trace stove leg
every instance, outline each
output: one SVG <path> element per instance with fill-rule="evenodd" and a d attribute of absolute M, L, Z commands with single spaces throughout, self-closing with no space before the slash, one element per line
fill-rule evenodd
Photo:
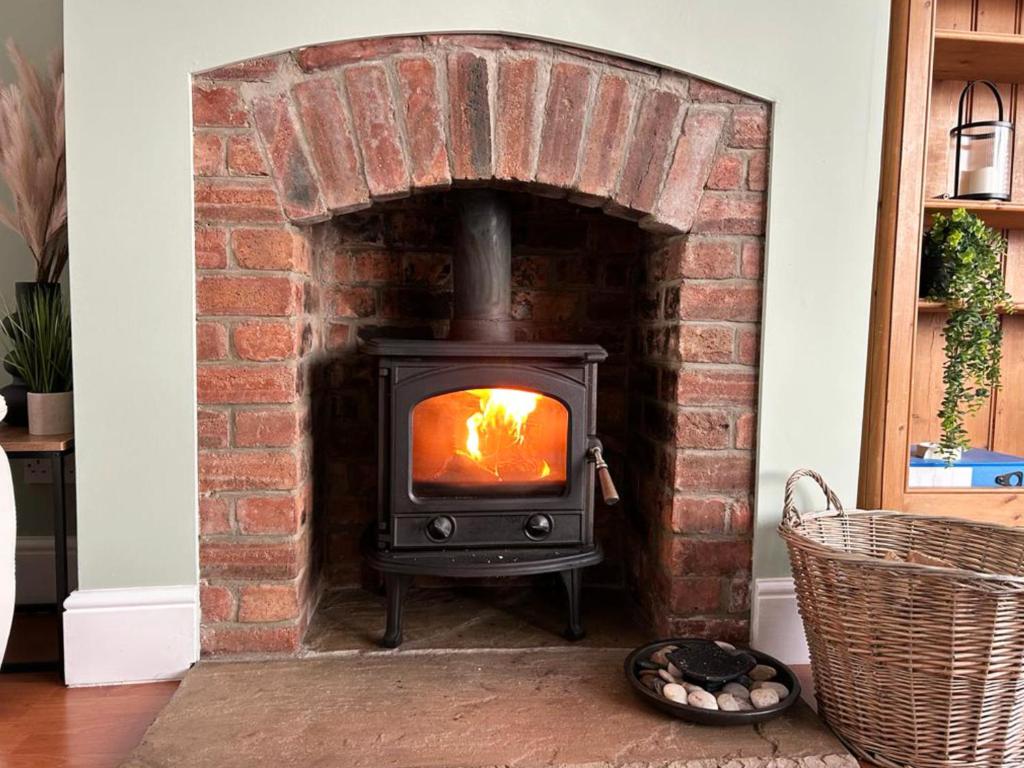
<path fill-rule="evenodd" d="M 387 623 L 385 634 L 381 641 L 382 646 L 388 648 L 396 648 L 402 643 L 402 615 L 404 602 L 411 580 L 411 576 L 407 574 L 385 573 L 384 578 L 387 601 L 386 619 Z"/>
<path fill-rule="evenodd" d="M 581 593 L 582 569 L 571 569 L 559 572 L 566 590 L 568 607 L 568 622 L 565 634 L 568 639 L 575 641 L 583 638 L 585 634 L 581 620 Z"/>

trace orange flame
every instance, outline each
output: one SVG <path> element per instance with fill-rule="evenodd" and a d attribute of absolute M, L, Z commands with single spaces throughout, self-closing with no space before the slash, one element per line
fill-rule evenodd
<path fill-rule="evenodd" d="M 541 397 L 538 393 L 513 389 L 494 388 L 470 390 L 471 394 L 479 399 L 479 410 L 466 420 L 467 433 L 464 455 L 498 475 L 496 458 L 510 448 L 524 443 L 526 424 L 529 416 L 534 412 Z M 542 478 L 551 472 L 546 462 L 541 470 Z"/>

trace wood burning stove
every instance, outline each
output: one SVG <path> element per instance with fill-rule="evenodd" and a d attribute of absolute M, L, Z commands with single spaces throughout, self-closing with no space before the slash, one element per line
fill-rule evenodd
<path fill-rule="evenodd" d="M 412 575 L 483 577 L 558 572 L 566 588 L 569 611 L 567 635 L 575 640 L 583 635 L 580 613 L 581 568 L 601 562 L 603 555 L 593 536 L 594 474 L 598 473 L 606 503 L 618 501 L 595 433 L 597 364 L 608 357 L 598 345 L 514 343 L 509 319 L 511 259 L 508 212 L 498 192 L 487 190 L 460 191 L 460 213 L 454 264 L 455 302 L 449 340 L 372 340 L 364 350 L 377 358 L 380 378 L 378 520 L 364 550 L 370 565 L 384 573 L 388 599 L 385 647 L 401 644 L 403 603 Z"/>

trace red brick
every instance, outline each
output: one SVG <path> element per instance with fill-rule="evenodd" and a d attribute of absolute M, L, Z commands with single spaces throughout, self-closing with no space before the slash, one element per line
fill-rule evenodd
<path fill-rule="evenodd" d="M 202 450 L 199 454 L 199 469 L 200 487 L 204 492 L 220 490 L 288 490 L 297 486 L 301 479 L 302 463 L 297 455 L 288 451 L 250 451 L 214 452 Z"/>
<path fill-rule="evenodd" d="M 200 542 L 200 565 L 202 574 L 207 577 L 238 578 L 268 578 L 272 579 L 295 578 L 303 564 L 299 559 L 303 549 L 301 542 L 295 540 L 250 542 L 242 538 L 226 539 L 208 539 Z"/>
<path fill-rule="evenodd" d="M 503 58 L 499 61 L 496 111 L 495 176 L 499 179 L 529 181 L 533 179 L 536 160 L 536 138 L 538 131 L 538 112 L 536 102 L 539 62 L 537 58 Z"/>
<path fill-rule="evenodd" d="M 350 318 L 369 317 L 376 313 L 376 301 L 373 289 L 367 288 L 339 288 L 328 292 L 327 302 L 328 314 L 334 317 Z"/>
<path fill-rule="evenodd" d="M 741 261 L 740 276 L 749 279 L 756 279 L 760 278 L 762 273 L 763 251 L 763 244 L 759 241 L 747 241 L 743 243 L 741 250 Z"/>
<path fill-rule="evenodd" d="M 573 319 L 578 315 L 581 299 L 579 295 L 559 292 L 515 291 L 512 298 L 512 314 L 514 319 L 521 320 L 533 320 L 537 322 L 563 322 Z"/>
<path fill-rule="evenodd" d="M 743 405 L 752 406 L 756 400 L 757 381 L 754 373 L 745 369 L 738 370 L 713 368 L 680 371 L 677 381 L 677 402 L 681 405 Z"/>
<path fill-rule="evenodd" d="M 251 321 L 236 326 L 233 332 L 233 342 L 236 355 L 242 360 L 261 361 L 283 360 L 294 357 L 297 350 L 297 337 L 294 325 L 290 323 Z"/>
<path fill-rule="evenodd" d="M 383 200 L 406 196 L 410 188 L 410 178 L 402 147 L 389 85 L 384 67 L 379 65 L 352 68 L 345 71 L 345 81 L 353 116 L 355 129 L 364 163 L 364 171 L 371 198 Z"/>
<path fill-rule="evenodd" d="M 343 106 L 334 79 L 324 79 L 302 82 L 295 86 L 293 93 L 312 157 L 322 183 L 322 192 L 328 208 L 334 213 L 345 213 L 368 207 L 370 203 L 366 180 L 361 169 L 350 118 Z"/>
<path fill-rule="evenodd" d="M 739 645 L 748 644 L 750 637 L 749 623 L 748 619 L 707 617 L 695 618 L 685 618 L 671 617 L 659 635 L 669 637 L 705 637 L 719 639 Z"/>
<path fill-rule="evenodd" d="M 225 448 L 228 444 L 228 414 L 223 411 L 215 411 L 200 408 L 198 412 L 198 444 L 200 448 Z"/>
<path fill-rule="evenodd" d="M 677 447 L 684 448 L 715 449 L 729 447 L 730 439 L 729 431 L 730 421 L 728 414 L 720 410 L 696 410 L 680 409 L 676 415 L 675 443 Z"/>
<path fill-rule="evenodd" d="M 448 55 L 449 122 L 450 146 L 453 175 L 455 179 L 489 179 L 492 175 L 492 156 L 488 68 L 486 59 L 470 52 L 459 52 Z"/>
<path fill-rule="evenodd" d="M 760 106 L 745 106 L 736 108 L 733 112 L 730 146 L 741 148 L 763 148 L 767 146 L 769 129 L 767 108 Z"/>
<path fill-rule="evenodd" d="M 672 573 L 701 574 L 731 576 L 739 572 L 749 572 L 751 563 L 751 544 L 749 540 L 713 539 L 695 539 L 676 537 L 672 547 Z"/>
<path fill-rule="evenodd" d="M 672 498 L 671 511 L 671 526 L 674 533 L 695 534 L 715 534 L 727 532 L 728 508 L 725 500 L 717 498 L 703 498 L 677 495 Z"/>
<path fill-rule="evenodd" d="M 747 185 L 749 190 L 756 191 L 765 191 L 767 187 L 767 183 L 768 165 L 767 164 L 768 156 L 766 151 L 758 151 L 750 155 L 748 163 L 748 172 Z"/>
<path fill-rule="evenodd" d="M 728 240 L 696 238 L 686 238 L 682 248 L 682 253 L 680 261 L 680 275 L 685 278 L 708 279 L 717 279 L 735 277 L 738 271 L 737 244 Z"/>
<path fill-rule="evenodd" d="M 664 184 L 658 198 L 654 216 L 656 220 L 681 232 L 688 232 L 692 227 L 723 129 L 726 117 L 723 113 L 710 109 L 690 108 L 686 116 Z"/>
<path fill-rule="evenodd" d="M 312 71 L 341 66 L 400 53 L 418 51 L 422 49 L 422 43 L 417 36 L 397 36 L 345 41 L 303 48 L 296 53 L 296 62 L 304 71 Z"/>
<path fill-rule="evenodd" d="M 628 136 L 628 127 L 635 99 L 634 94 L 627 81 L 618 75 L 604 74 L 598 84 L 591 115 L 590 125 L 585 140 L 577 190 L 581 193 L 603 199 L 611 195 L 624 160 Z"/>
<path fill-rule="evenodd" d="M 268 176 L 268 170 L 262 154 L 254 136 L 250 134 L 230 135 L 227 145 L 227 168 L 230 175 L 249 176 Z"/>
<path fill-rule="evenodd" d="M 692 101 L 696 102 L 713 103 L 724 103 L 735 104 L 741 102 L 743 98 L 741 94 L 701 80 L 693 79 L 690 82 L 689 94 Z"/>
<path fill-rule="evenodd" d="M 720 578 L 708 577 L 673 576 L 670 595 L 671 611 L 675 614 L 713 613 L 718 611 L 721 603 L 722 591 L 722 582 Z"/>
<path fill-rule="evenodd" d="M 227 234 L 225 230 L 196 227 L 195 232 L 195 243 L 196 265 L 197 269 L 221 269 L 227 266 Z"/>
<path fill-rule="evenodd" d="M 230 655 L 246 653 L 291 653 L 299 650 L 301 633 L 298 625 L 274 626 L 239 625 L 221 625 L 201 628 L 201 646 L 204 654 L 217 655 Z"/>
<path fill-rule="evenodd" d="M 261 496 L 245 497 L 238 500 L 236 514 L 240 531 L 245 534 L 255 535 L 292 534 L 298 530 L 303 521 L 304 511 L 304 495 L 300 493 L 283 496 Z"/>
<path fill-rule="evenodd" d="M 200 598 L 203 624 L 231 621 L 235 610 L 234 598 L 230 590 L 226 587 L 204 584 L 200 586 Z"/>
<path fill-rule="evenodd" d="M 199 402 L 207 404 L 256 403 L 288 403 L 296 400 L 298 383 L 296 367 L 287 365 L 200 365 L 197 372 L 197 389 Z"/>
<path fill-rule="evenodd" d="M 211 322 L 198 322 L 196 328 L 196 344 L 197 360 L 203 361 L 218 360 L 228 356 L 227 330 L 222 324 Z"/>
<path fill-rule="evenodd" d="M 197 220 L 207 223 L 223 222 L 228 223 L 267 223 L 282 222 L 284 218 L 278 196 L 273 186 L 266 182 L 254 183 L 229 182 L 206 180 L 197 180 L 195 187 L 195 211 Z"/>
<path fill-rule="evenodd" d="M 204 535 L 230 533 L 232 529 L 229 505 L 226 499 L 219 497 L 201 496 L 198 501 L 200 533 Z"/>
<path fill-rule="evenodd" d="M 622 175 L 614 198 L 617 203 L 632 210 L 649 213 L 653 208 L 666 171 L 677 129 L 680 106 L 679 97 L 667 91 L 651 90 L 644 95 Z"/>
<path fill-rule="evenodd" d="M 508 51 L 551 52 L 551 45 L 535 39 L 496 34 L 476 34 L 454 33 L 452 34 L 437 34 L 425 35 L 424 38 L 429 46 L 472 48 L 486 50 Z"/>
<path fill-rule="evenodd" d="M 680 451 L 677 458 L 675 483 L 678 490 L 686 492 L 723 492 L 750 491 L 753 481 L 753 459 L 749 454 L 733 455 L 721 451 L 702 454 L 689 451 Z"/>
<path fill-rule="evenodd" d="M 297 222 L 314 222 L 326 217 L 327 210 L 320 194 L 319 187 L 301 146 L 296 126 L 291 115 L 289 97 L 284 93 L 257 99 L 254 108 L 255 122 L 267 153 L 268 162 L 280 196 L 283 209 L 290 220 Z"/>
<path fill-rule="evenodd" d="M 745 613 L 749 611 L 750 607 L 750 578 L 745 574 L 740 574 L 728 582 L 727 589 L 726 603 L 725 607 L 728 612 L 733 613 Z"/>
<path fill-rule="evenodd" d="M 326 342 L 327 349 L 332 351 L 347 348 L 352 337 L 351 326 L 339 323 L 328 323 Z"/>
<path fill-rule="evenodd" d="M 756 415 L 751 412 L 746 412 L 739 415 L 736 420 L 735 437 L 735 447 L 738 449 L 751 449 L 754 447 L 756 426 Z"/>
<path fill-rule="evenodd" d="M 734 332 L 731 327 L 718 325 L 704 325 L 689 323 L 685 323 L 680 326 L 680 358 L 686 362 L 713 363 L 726 363 L 733 361 L 734 351 Z"/>
<path fill-rule="evenodd" d="M 755 321 L 760 318 L 761 298 L 761 288 L 759 284 L 720 282 L 712 283 L 684 283 L 680 290 L 680 312 L 682 317 L 688 319 L 712 320 Z"/>
<path fill-rule="evenodd" d="M 280 62 L 280 57 L 258 57 L 231 64 L 203 73 L 202 77 L 217 80 L 263 81 L 271 78 L 278 70 Z"/>
<path fill-rule="evenodd" d="M 730 531 L 735 534 L 748 535 L 752 532 L 753 513 L 749 501 L 742 499 L 738 499 L 732 503 L 729 514 L 729 521 Z"/>
<path fill-rule="evenodd" d="M 192 96 L 193 124 L 197 126 L 246 126 L 248 117 L 237 91 L 232 87 L 193 83 Z"/>
<path fill-rule="evenodd" d="M 201 276 L 197 281 L 197 308 L 200 315 L 290 316 L 300 312 L 302 295 L 301 286 L 286 277 L 271 276 L 261 277 Z"/>
<path fill-rule="evenodd" d="M 754 366 L 757 365 L 759 355 L 760 335 L 760 330 L 757 326 L 756 327 L 743 329 L 738 333 L 737 348 L 737 362 L 746 365 Z"/>
<path fill-rule="evenodd" d="M 765 214 L 764 198 L 761 194 L 728 192 L 708 192 L 703 195 L 692 230 L 695 233 L 709 233 L 751 235 L 760 235 L 764 234 Z"/>
<path fill-rule="evenodd" d="M 588 66 L 558 61 L 552 66 L 550 83 L 545 106 L 543 126 L 541 132 L 536 177 L 539 182 L 558 187 L 567 187 L 571 185 L 576 175 L 577 160 L 584 127 L 593 72 Z"/>
<path fill-rule="evenodd" d="M 742 188 L 745 174 L 744 157 L 737 153 L 724 153 L 716 157 L 707 180 L 707 188 L 715 190 L 734 190 Z"/>
<path fill-rule="evenodd" d="M 297 592 L 297 584 L 261 584 L 242 587 L 240 596 L 238 614 L 238 621 L 244 623 L 267 623 L 298 618 L 300 608 Z"/>
<path fill-rule="evenodd" d="M 398 280 L 401 272 L 401 262 L 398 255 L 389 251 L 381 252 L 358 252 L 351 255 L 351 280 L 358 283 L 369 282 L 388 282 Z"/>
<path fill-rule="evenodd" d="M 193 161 L 194 173 L 199 176 L 215 176 L 224 174 L 224 142 L 220 135 L 208 132 L 195 132 L 193 139 Z"/>
<path fill-rule="evenodd" d="M 299 440 L 301 416 L 297 411 L 289 410 L 246 410 L 236 411 L 234 439 L 236 447 L 286 447 L 294 444 Z"/>
<path fill-rule="evenodd" d="M 236 264 L 243 269 L 270 270 L 287 270 L 303 273 L 309 273 L 310 269 L 309 245 L 302 235 L 286 229 L 236 229 L 231 234 L 232 251 Z"/>
<path fill-rule="evenodd" d="M 451 180 L 440 100 L 437 84 L 437 74 L 433 61 L 424 58 L 401 59 L 395 64 L 401 96 L 412 186 L 418 189 L 450 186 Z"/>

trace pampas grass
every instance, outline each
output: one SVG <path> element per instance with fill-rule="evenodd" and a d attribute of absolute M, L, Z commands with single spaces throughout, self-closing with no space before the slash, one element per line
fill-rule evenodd
<path fill-rule="evenodd" d="M 51 56 L 47 77 L 41 78 L 11 39 L 5 47 L 17 75 L 16 81 L 0 87 L 0 179 L 9 189 L 13 198 L 13 207 L 0 206 L 0 222 L 19 234 L 26 242 L 36 262 L 36 281 L 57 283 L 67 263 L 67 207 L 65 165 L 64 82 L 62 57 L 59 49 Z"/>

